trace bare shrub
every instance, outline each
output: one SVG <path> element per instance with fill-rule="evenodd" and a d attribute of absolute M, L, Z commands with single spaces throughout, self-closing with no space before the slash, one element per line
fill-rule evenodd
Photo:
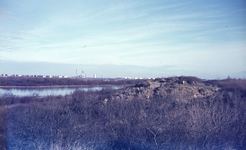
<path fill-rule="evenodd" d="M 246 97 L 243 96 L 243 90 L 227 90 L 222 88 L 221 90 L 211 96 L 200 98 L 189 97 L 178 92 L 164 96 L 160 94 L 151 97 L 147 100 L 140 97 L 133 98 L 132 100 L 118 99 L 113 97 L 115 90 L 107 89 L 100 91 L 76 91 L 71 95 L 63 96 L 31 97 L 24 100 L 18 97 L 5 97 L 1 98 L 0 117 L 0 143 L 3 148 L 6 148 L 6 140 L 10 141 L 8 144 L 10 149 L 96 149 L 234 149 L 245 149 L 246 145 Z M 191 77 L 190 81 L 197 80 Z M 185 101 L 181 99 L 188 99 Z"/>

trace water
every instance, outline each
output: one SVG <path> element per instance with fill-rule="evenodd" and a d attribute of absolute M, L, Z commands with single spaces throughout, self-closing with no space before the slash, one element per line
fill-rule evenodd
<path fill-rule="evenodd" d="M 0 96 L 7 95 L 5 94 L 9 95 L 22 96 L 20 97 L 27 96 L 31 96 L 35 95 L 44 96 L 51 95 L 56 96 L 60 95 L 65 96 L 63 95 L 71 94 L 76 90 L 82 90 L 86 91 L 91 90 L 93 91 L 100 90 L 108 88 L 118 89 L 122 87 L 116 86 L 103 86 L 101 87 L 79 87 L 73 88 L 69 87 L 57 88 L 10 88 L 8 89 L 0 88 Z"/>

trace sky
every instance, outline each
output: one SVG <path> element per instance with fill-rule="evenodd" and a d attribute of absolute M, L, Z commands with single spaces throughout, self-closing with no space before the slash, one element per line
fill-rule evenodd
<path fill-rule="evenodd" d="M 210 79 L 211 78 L 225 78 L 229 76 L 237 78 L 246 78 L 246 0 L 186 0 L 153 0 L 149 1 L 137 0 L 132 1 L 130 0 L 75 0 L 71 1 L 63 0 L 0 0 L 0 73 L 13 74 L 40 74 L 63 75 L 74 76 L 76 68 L 80 71 L 81 67 L 90 76 L 95 75 L 107 77 L 125 76 L 146 77 L 158 77 L 177 76 L 184 75 Z"/>

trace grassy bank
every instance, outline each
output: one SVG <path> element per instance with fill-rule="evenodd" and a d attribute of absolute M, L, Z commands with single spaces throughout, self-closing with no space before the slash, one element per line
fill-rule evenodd
<path fill-rule="evenodd" d="M 140 81 L 136 80 L 127 80 L 105 79 L 82 79 L 62 78 L 50 78 L 30 77 L 0 77 L 0 86 L 3 87 L 26 87 L 26 86 L 30 87 L 34 86 L 32 87 L 55 86 L 92 86 L 111 85 L 130 85 L 135 84 Z"/>
<path fill-rule="evenodd" d="M 113 85 L 106 84 L 104 85 L 60 85 L 44 86 L 0 86 L 0 88 L 71 88 L 75 87 L 73 88 L 80 87 L 98 87 L 96 86 L 100 87 L 98 86 L 102 87 L 106 87 L 115 86 Z M 114 85 L 117 86 L 126 86 L 124 85 Z"/>

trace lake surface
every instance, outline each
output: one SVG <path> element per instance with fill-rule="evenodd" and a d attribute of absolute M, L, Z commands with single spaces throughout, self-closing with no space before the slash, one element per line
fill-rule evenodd
<path fill-rule="evenodd" d="M 91 90 L 93 91 L 100 90 L 109 88 L 118 89 L 122 87 L 118 86 L 103 86 L 101 87 L 71 87 L 53 88 L 11 88 L 7 89 L 3 88 L 0 88 L 0 96 L 7 95 L 5 94 L 9 95 L 22 96 L 20 97 L 26 96 L 30 96 L 34 95 L 45 96 L 51 95 L 56 96 L 60 95 L 65 96 L 63 95 L 71 94 L 76 90 L 81 90 L 86 91 Z"/>

